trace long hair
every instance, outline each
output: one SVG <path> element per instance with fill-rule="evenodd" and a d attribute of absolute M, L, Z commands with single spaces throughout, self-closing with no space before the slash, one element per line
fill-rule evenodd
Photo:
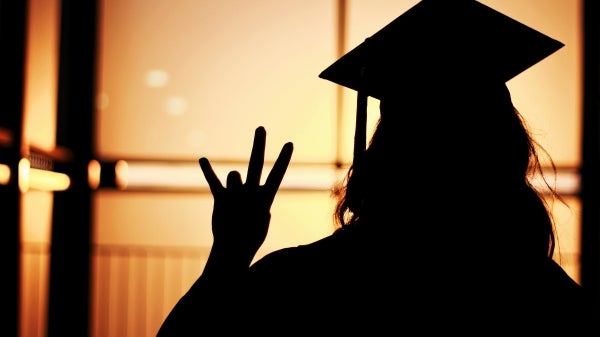
<path fill-rule="evenodd" d="M 406 179 L 407 190 L 412 191 L 405 198 L 422 195 L 425 191 L 429 195 L 455 189 L 463 190 L 462 194 L 472 194 L 465 198 L 473 205 L 468 212 L 476 230 L 480 230 L 482 219 L 507 230 L 513 228 L 511 244 L 534 255 L 553 257 L 556 243 L 554 220 L 541 190 L 536 189 L 532 181 L 537 177 L 546 184 L 546 192 L 557 199 L 562 200 L 556 190 L 546 181 L 539 156 L 541 152 L 547 157 L 551 170 L 556 171 L 554 164 L 547 151 L 533 139 L 524 119 L 513 105 L 507 88 L 503 85 L 500 89 L 495 86 L 471 92 L 467 100 L 455 91 L 447 92 L 434 98 L 428 92 L 415 99 L 385 99 L 381 101 L 381 116 L 375 128 L 367 149 L 350 166 L 345 176 L 332 190 L 332 194 L 337 200 L 334 216 L 339 231 L 376 217 L 381 222 L 394 223 L 391 209 L 400 207 L 404 201 L 394 195 L 383 193 L 389 182 L 381 178 L 407 172 L 419 177 L 419 183 L 412 183 L 412 179 Z M 456 178 L 462 180 L 451 185 L 439 182 L 439 178 L 433 183 L 423 183 L 423 177 L 433 177 L 440 174 L 443 168 L 435 165 L 437 160 L 447 164 L 452 175 L 448 179 Z M 411 139 L 402 135 L 416 125 L 424 125 L 423 131 L 432 136 L 426 141 L 420 141 L 418 136 Z M 442 206 L 442 200 L 428 202 L 431 212 L 452 213 L 452 209 Z M 486 236 L 502 236 L 502 229 L 487 228 Z M 464 201 L 450 202 L 451 207 L 463 207 Z M 363 227 L 377 227 L 380 231 L 382 224 L 365 223 Z M 387 216 L 377 217 L 373 214 L 387 212 Z M 412 165 L 422 165 L 417 169 L 406 169 Z M 402 160 L 405 164 L 397 165 L 396 160 Z M 406 188 L 399 184 L 396 189 Z"/>

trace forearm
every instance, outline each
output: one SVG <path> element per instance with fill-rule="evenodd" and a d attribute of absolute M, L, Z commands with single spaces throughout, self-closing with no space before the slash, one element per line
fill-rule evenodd
<path fill-rule="evenodd" d="M 193 335 L 204 329 L 210 329 L 213 324 L 218 324 L 235 306 L 241 295 L 240 290 L 254 254 L 232 254 L 233 249 L 223 249 L 218 245 L 213 245 L 208 260 L 200 276 L 183 296 L 181 297 L 162 324 L 156 337 L 172 337 Z"/>

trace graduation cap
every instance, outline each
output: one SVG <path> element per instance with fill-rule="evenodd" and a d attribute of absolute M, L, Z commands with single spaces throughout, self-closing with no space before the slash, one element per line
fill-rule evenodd
<path fill-rule="evenodd" d="M 474 0 L 422 0 L 336 61 L 320 73 L 319 77 L 357 91 L 357 110 L 354 146 L 354 158 L 366 148 L 366 126 L 367 96 L 381 100 L 387 94 L 398 94 L 398 88 L 417 78 L 431 76 L 450 78 L 460 83 L 476 79 L 504 83 L 565 45 L 493 9 Z"/>

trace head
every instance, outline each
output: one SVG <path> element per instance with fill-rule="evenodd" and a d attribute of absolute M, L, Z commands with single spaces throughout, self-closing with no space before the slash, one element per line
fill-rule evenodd
<path fill-rule="evenodd" d="M 337 218 L 342 226 L 357 225 L 377 231 L 395 231 L 412 238 L 408 244 L 429 245 L 455 243 L 475 250 L 476 244 L 496 251 L 507 247 L 520 253 L 549 255 L 554 247 L 553 226 L 543 201 L 529 183 L 530 175 L 541 170 L 537 155 L 538 146 L 532 139 L 524 122 L 512 103 L 506 82 L 561 48 L 563 44 L 477 1 L 471 0 L 446 1 L 442 0 L 422 0 L 341 57 L 322 72 L 320 77 L 356 91 L 361 99 L 357 109 L 357 153 L 345 181 L 338 190 Z M 363 96 L 370 96 L 380 100 L 381 118 L 365 151 L 361 133 L 365 126 Z M 471 241 L 457 241 L 470 237 L 478 238 Z"/>
<path fill-rule="evenodd" d="M 542 174 L 537 151 L 542 150 L 531 137 L 524 121 L 512 103 L 509 91 L 504 83 L 476 81 L 469 86 L 430 81 L 411 81 L 409 86 L 396 87 L 380 100 L 381 117 L 367 148 L 349 169 L 346 179 L 336 190 L 338 200 L 336 216 L 341 227 L 360 224 L 370 230 L 418 236 L 427 232 L 429 242 L 444 240 L 478 237 L 482 239 L 477 243 L 499 251 L 507 246 L 532 254 L 551 255 L 554 246 L 553 225 L 543 200 L 530 183 L 531 174 Z M 431 237 L 431 232 L 439 234 L 440 238 Z"/>

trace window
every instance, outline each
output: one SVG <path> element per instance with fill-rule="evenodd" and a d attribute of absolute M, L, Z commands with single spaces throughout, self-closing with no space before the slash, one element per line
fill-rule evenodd
<path fill-rule="evenodd" d="M 309 0 L 290 1 L 100 0 L 100 15 L 96 122 L 98 159 L 104 163 L 127 162 L 126 185 L 94 191 L 92 329 L 94 336 L 130 335 L 152 336 L 172 306 L 200 273 L 211 243 L 210 221 L 212 199 L 196 161 L 201 155 L 209 158 L 222 179 L 230 169 L 245 170 L 256 125 L 264 125 L 267 131 L 267 161 L 273 161 L 284 142 L 294 141 L 295 150 L 290 167 L 273 206 L 271 231 L 259 256 L 277 248 L 311 242 L 331 232 L 334 202 L 330 197 L 330 186 L 340 178 L 351 159 L 354 124 L 355 93 L 337 88 L 331 83 L 318 78 L 318 73 L 340 56 L 340 47 L 347 51 L 418 1 L 414 0 L 395 1 Z M 549 151 L 558 167 L 557 186 L 571 208 L 555 203 L 562 266 L 578 281 L 579 275 L 579 209 L 577 168 L 580 164 L 581 84 L 581 52 L 580 1 L 549 2 L 545 0 L 480 1 L 565 43 L 566 47 L 507 83 L 515 104 L 529 122 L 538 141 Z M 25 137 L 32 144 L 52 151 L 54 127 L 56 52 L 59 1 L 31 1 Z M 41 335 L 46 293 L 30 289 L 44 289 L 47 261 L 28 259 L 24 263 L 23 327 L 28 335 Z M 48 240 L 52 194 L 35 190 L 24 193 L 24 245 Z M 378 115 L 376 101 L 369 103 L 369 124 L 372 128 Z M 346 17 L 343 34 L 337 29 L 338 14 Z"/>

